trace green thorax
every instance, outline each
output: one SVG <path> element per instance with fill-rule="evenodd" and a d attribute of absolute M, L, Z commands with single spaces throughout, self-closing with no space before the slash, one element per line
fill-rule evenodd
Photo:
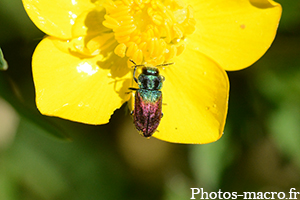
<path fill-rule="evenodd" d="M 162 95 L 161 91 L 157 90 L 151 90 L 143 89 L 139 89 L 137 92 L 143 100 L 143 101 L 147 102 L 156 103 L 160 99 Z"/>
<path fill-rule="evenodd" d="M 162 87 L 163 78 L 160 74 L 159 76 L 159 72 L 157 68 L 149 67 L 144 67 L 143 70 L 143 72 L 139 75 L 138 80 L 138 85 L 140 89 L 153 90 L 160 90 Z"/>

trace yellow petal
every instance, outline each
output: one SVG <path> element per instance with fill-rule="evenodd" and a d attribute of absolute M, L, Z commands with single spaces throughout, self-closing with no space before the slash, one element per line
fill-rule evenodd
<path fill-rule="evenodd" d="M 237 70 L 245 68 L 249 66 L 259 59 L 268 49 L 274 39 L 281 14 L 281 6 L 278 4 L 270 0 L 253 0 L 249 2 L 249 0 L 233 0 L 229 1 L 219 0 L 210 1 L 202 0 L 192 1 L 191 3 L 194 9 L 194 16 L 196 20 L 196 31 L 188 38 L 194 43 L 191 43 L 194 47 L 217 62 L 226 70 Z"/>
<path fill-rule="evenodd" d="M 46 115 L 55 116 L 79 122 L 91 124 L 103 124 L 108 122 L 113 112 L 129 99 L 130 95 L 126 94 L 131 83 L 131 74 L 129 70 L 126 66 L 126 60 L 117 59 L 117 56 L 113 56 L 104 61 L 103 56 L 99 55 L 94 57 L 80 58 L 64 51 L 70 44 L 67 42 L 60 41 L 52 37 L 47 37 L 41 41 L 34 52 L 32 64 L 33 68 L 33 74 L 36 92 L 36 100 L 37 106 L 41 113 Z"/>
<path fill-rule="evenodd" d="M 158 128 L 158 132 L 155 132 L 153 136 L 162 140 L 178 143 L 195 143 L 199 144 L 208 143 L 218 140 L 222 136 L 227 112 L 229 86 L 227 74 L 214 62 L 199 52 L 190 49 L 186 49 L 179 59 L 175 60 L 175 64 L 160 72 L 166 77 L 162 90 L 163 96 L 163 106 L 162 111 L 164 115 Z"/>
<path fill-rule="evenodd" d="M 36 26 L 44 32 L 49 35 L 64 39 L 68 39 L 72 36 L 71 32 L 71 28 L 78 16 L 83 12 L 95 7 L 95 6 L 91 1 L 83 0 L 50 0 L 52 1 L 46 0 L 22 0 L 26 11 L 29 16 Z"/>

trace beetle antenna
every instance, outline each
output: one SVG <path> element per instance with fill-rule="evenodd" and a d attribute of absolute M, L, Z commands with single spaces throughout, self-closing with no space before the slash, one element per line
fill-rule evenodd
<path fill-rule="evenodd" d="M 166 63 L 162 64 L 156 65 L 156 67 L 165 66 L 171 65 L 175 63 Z"/>
<path fill-rule="evenodd" d="M 137 64 L 131 59 L 130 60 L 136 67 Z"/>
<path fill-rule="evenodd" d="M 134 81 L 137 83 L 138 82 L 136 77 L 135 76 L 137 68 L 137 67 L 144 66 L 146 65 L 144 65 L 140 64 L 142 65 L 137 65 L 131 58 L 130 61 L 134 64 L 133 68 L 134 66 L 133 77 Z"/>

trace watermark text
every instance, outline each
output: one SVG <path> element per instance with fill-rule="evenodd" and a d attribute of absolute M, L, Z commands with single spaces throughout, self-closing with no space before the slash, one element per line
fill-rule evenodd
<path fill-rule="evenodd" d="M 297 193 L 296 188 L 290 188 L 290 190 L 287 194 L 283 192 L 245 192 L 241 193 L 233 192 L 222 192 L 220 188 L 218 192 L 207 192 L 202 188 L 190 188 L 192 193 L 190 200 L 191 199 L 236 199 L 239 197 L 243 199 L 299 199 L 296 197 L 300 197 L 300 191 L 298 192 Z"/>

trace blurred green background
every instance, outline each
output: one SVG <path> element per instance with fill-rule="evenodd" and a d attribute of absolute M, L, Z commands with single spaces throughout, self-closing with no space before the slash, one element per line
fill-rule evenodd
<path fill-rule="evenodd" d="M 203 188 L 206 192 L 222 190 L 224 192 L 268 191 L 287 192 L 293 187 L 300 193 L 300 1 L 290 0 L 279 0 L 283 7 L 283 13 L 276 39 L 268 52 L 251 67 L 241 71 L 228 73 L 231 85 L 228 117 L 224 136 L 217 142 L 205 145 L 188 145 L 172 144 L 152 138 L 148 140 L 139 136 L 133 126 L 131 117 L 127 114 L 125 106 L 115 112 L 109 124 L 100 126 L 90 126 L 40 115 L 35 106 L 34 91 L 30 64 L 32 53 L 44 34 L 37 29 L 26 15 L 20 0 L 0 0 L 0 46 L 9 65 L 8 71 L 0 71 L 0 200 L 66 200 L 119 199 L 146 199 L 178 200 L 191 198 L 191 187 Z"/>

